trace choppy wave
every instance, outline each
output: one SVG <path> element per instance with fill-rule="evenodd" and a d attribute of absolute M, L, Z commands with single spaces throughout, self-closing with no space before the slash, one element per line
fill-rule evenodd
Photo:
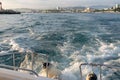
<path fill-rule="evenodd" d="M 119 28 L 120 15 L 116 14 L 64 14 L 23 14 L 21 15 L 17 15 L 13 16 L 13 15 L 10 16 L 6 15 L 7 19 L 6 20 L 5 15 L 0 16 L 3 20 L 0 20 L 1 24 L 0 29 L 1 27 L 0 34 L 0 55 L 11 53 L 33 53 L 44 54 L 48 55 L 48 57 L 49 61 L 55 64 L 62 71 L 64 80 L 78 80 L 80 79 L 79 72 L 79 67 L 80 63 L 86 62 L 89 63 L 98 63 L 112 65 L 119 66 L 120 68 L 120 61 L 119 63 L 120 57 L 120 26 Z M 103 79 L 105 80 L 109 80 L 115 78 L 113 79 L 118 80 L 120 79 L 119 74 L 120 70 L 116 73 L 113 69 L 111 70 L 105 70 L 105 72 L 103 72 Z M 91 67 L 87 66 L 86 65 L 83 69 L 84 77 L 88 72 L 92 71 Z M 1 62 L 7 63 L 8 64 L 7 60 L 10 60 L 10 57 L 6 56 L 8 57 L 0 57 Z M 99 70 L 98 68 L 94 68 L 94 72 L 99 76 Z M 22 60 L 18 63 L 19 64 Z"/>

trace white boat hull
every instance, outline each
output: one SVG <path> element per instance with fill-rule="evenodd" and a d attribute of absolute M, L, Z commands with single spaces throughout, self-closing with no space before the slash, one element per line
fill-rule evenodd
<path fill-rule="evenodd" d="M 54 80 L 56 79 L 51 79 L 39 76 L 40 77 L 36 77 L 36 76 L 24 73 L 23 73 L 16 71 L 6 69 L 0 68 L 0 80 Z"/>

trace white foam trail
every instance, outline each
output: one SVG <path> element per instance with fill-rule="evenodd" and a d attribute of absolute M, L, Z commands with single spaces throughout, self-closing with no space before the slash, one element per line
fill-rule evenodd
<path fill-rule="evenodd" d="M 70 60 L 71 59 L 75 60 L 71 63 L 79 62 L 84 63 L 82 62 L 86 62 L 85 56 L 80 54 L 80 51 L 76 51 L 70 56 Z"/>
<path fill-rule="evenodd" d="M 120 45 L 119 47 L 120 42 L 119 41 L 115 43 L 105 43 L 101 41 L 98 38 L 97 43 L 98 41 L 97 47 L 98 45 L 97 50 L 93 48 L 95 47 L 86 46 L 83 46 L 82 49 L 78 50 L 74 50 L 76 49 L 68 42 L 65 42 L 63 46 L 60 46 L 58 47 L 63 54 L 61 55 L 66 56 L 68 56 L 65 58 L 72 59 L 72 61 L 67 65 L 71 65 L 70 66 L 66 68 L 62 71 L 63 73 L 64 79 L 67 80 L 80 80 L 80 78 L 78 78 L 79 74 L 78 77 L 76 73 L 80 74 L 79 73 L 79 68 L 78 68 L 80 64 L 80 63 L 85 62 L 92 63 L 96 63 L 96 59 L 98 64 L 99 63 L 105 64 L 107 63 L 108 65 L 112 64 L 111 62 L 113 61 L 109 60 L 108 62 L 108 58 L 109 59 L 120 57 Z M 83 75 L 85 80 L 85 78 L 86 74 L 92 71 L 92 68 L 89 66 L 86 67 L 82 69 L 83 71 Z M 94 72 L 96 73 L 99 78 L 99 68 L 95 68 L 97 69 L 94 68 Z M 117 59 L 115 62 L 115 63 L 119 63 L 120 60 Z M 103 75 L 103 77 L 104 77 L 105 79 L 105 76 L 108 74 Z M 89 50 L 91 51 L 93 52 L 89 52 Z"/>
<path fill-rule="evenodd" d="M 78 80 L 79 77 L 74 73 L 77 73 L 79 75 L 78 71 L 79 73 L 79 63 L 76 63 L 70 66 L 71 67 L 66 68 L 62 71 L 63 75 L 63 80 Z"/>
<path fill-rule="evenodd" d="M 34 33 L 32 29 L 30 28 L 28 28 L 30 34 L 33 35 L 34 35 Z"/>
<path fill-rule="evenodd" d="M 73 46 L 68 42 L 64 42 L 63 46 L 58 46 L 58 47 L 61 52 L 62 53 L 64 54 L 60 54 L 67 57 L 68 59 L 70 55 L 74 53 L 72 52 L 76 51 L 74 50 L 74 46 Z"/>
<path fill-rule="evenodd" d="M 105 43 L 101 41 L 98 39 L 96 39 L 100 45 L 99 50 L 99 52 L 104 53 L 114 53 L 118 52 L 116 53 L 120 52 L 120 49 L 117 48 L 120 48 L 119 43 L 120 45 L 120 41 L 119 41 L 115 43 L 108 43 L 110 44 L 106 43 Z"/>
<path fill-rule="evenodd" d="M 19 44 L 14 41 L 16 40 L 11 39 L 7 39 L 3 41 L 3 43 L 8 45 L 10 48 L 9 52 L 10 51 L 14 51 L 14 50 L 19 52 L 22 53 L 26 52 L 33 53 L 30 49 L 26 48 L 25 47 L 27 46 L 23 46 L 23 47 L 19 45 Z"/>
<path fill-rule="evenodd" d="M 67 71 L 63 73 L 62 78 L 64 80 L 77 80 L 76 76 L 72 74 L 74 73 Z"/>
<path fill-rule="evenodd" d="M 99 49 L 100 52 L 105 53 L 114 51 L 116 48 L 116 46 L 112 43 L 108 44 L 104 43 L 101 43 L 101 47 Z"/>
<path fill-rule="evenodd" d="M 10 40 L 10 43 L 9 43 L 11 46 L 11 50 L 16 50 L 20 52 L 25 52 L 25 49 L 20 47 L 14 40 Z"/>

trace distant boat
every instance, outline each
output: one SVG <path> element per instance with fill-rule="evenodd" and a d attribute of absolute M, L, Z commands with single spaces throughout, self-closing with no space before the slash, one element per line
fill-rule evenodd
<path fill-rule="evenodd" d="M 21 14 L 21 12 L 19 12 L 12 10 L 0 10 L 0 14 Z"/>

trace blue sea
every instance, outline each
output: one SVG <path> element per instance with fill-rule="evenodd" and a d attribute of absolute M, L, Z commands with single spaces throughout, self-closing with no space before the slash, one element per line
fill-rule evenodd
<path fill-rule="evenodd" d="M 118 13 L 38 13 L 40 14 L 34 13 L 25 13 L 27 14 L 7 15 L 0 15 L 0 63 L 12 65 L 11 60 L 12 62 L 12 57 L 10 56 L 4 56 L 3 54 L 15 53 L 19 53 L 22 54 L 30 51 L 32 53 L 42 54 L 46 54 L 48 56 L 49 62 L 51 62 L 55 64 L 62 72 L 64 76 L 64 80 L 80 80 L 80 76 L 79 65 L 82 63 L 96 63 L 110 65 L 120 67 L 120 14 Z M 105 80 L 120 80 L 120 68 L 119 70 L 115 69 L 107 69 L 107 70 L 103 68 L 102 75 L 102 79 Z M 83 75 L 86 75 L 88 72 L 93 71 L 99 76 L 99 66 L 98 68 L 94 67 L 85 66 L 81 69 L 83 70 Z M 21 61 L 17 61 L 16 65 L 18 66 L 19 65 Z M 21 56 L 17 56 L 18 59 Z"/>

